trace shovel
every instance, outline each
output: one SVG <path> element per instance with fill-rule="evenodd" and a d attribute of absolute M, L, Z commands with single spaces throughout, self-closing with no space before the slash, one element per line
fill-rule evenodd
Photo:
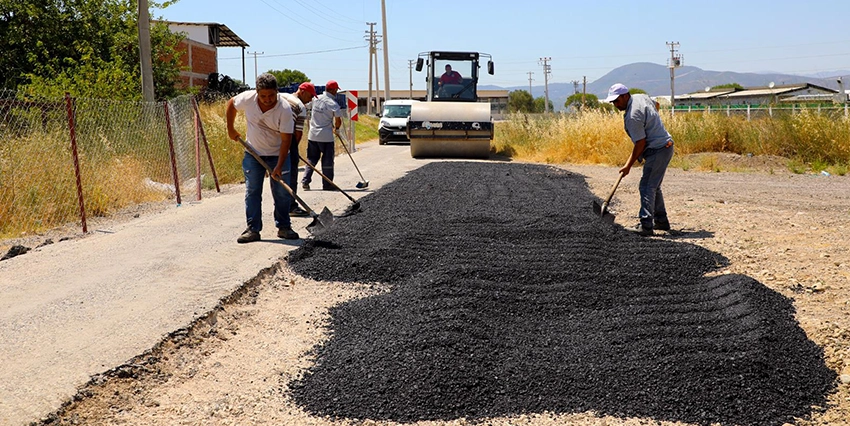
<path fill-rule="evenodd" d="M 314 166 L 307 161 L 299 155 L 299 159 L 303 162 L 315 172 L 321 176 L 325 180 L 337 190 L 347 197 L 353 203 L 346 211 L 343 216 L 347 216 L 354 213 L 360 211 L 360 203 L 343 190 L 330 179 L 322 173 Z"/>
<path fill-rule="evenodd" d="M 346 141 L 344 141 L 339 133 L 336 133 L 336 136 L 339 138 L 340 142 L 351 160 L 362 180 L 356 184 L 356 188 L 360 189 L 368 187 L 369 183 L 363 176 L 353 159 L 347 147 Z"/>
<path fill-rule="evenodd" d="M 612 198 L 624 175 L 621 171 L 617 180 L 613 186 L 609 194 L 602 204 L 600 205 L 598 201 L 594 200 L 593 203 L 593 210 L 595 214 L 599 215 L 602 220 L 610 223 L 614 223 L 615 216 L 607 211 L 609 203 Z"/>
<path fill-rule="evenodd" d="M 324 231 L 333 223 L 334 219 L 333 215 L 327 207 L 324 207 L 320 214 L 316 214 L 302 199 L 295 194 L 289 186 L 280 179 L 273 177 L 273 171 L 255 150 L 253 147 L 240 137 L 237 139 L 243 146 L 266 170 L 271 178 L 283 186 L 286 190 L 309 214 L 314 220 L 305 228 L 310 232 L 316 235 Z"/>

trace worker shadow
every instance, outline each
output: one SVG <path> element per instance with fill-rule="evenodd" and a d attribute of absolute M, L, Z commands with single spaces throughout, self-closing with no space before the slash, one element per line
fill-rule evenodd
<path fill-rule="evenodd" d="M 666 239 L 673 240 L 705 239 L 713 238 L 715 234 L 714 232 L 702 229 L 694 230 L 696 229 L 681 228 L 683 229 L 672 229 L 668 231 L 662 231 L 656 232 L 656 235 Z"/>
<path fill-rule="evenodd" d="M 745 275 L 711 275 L 729 265 L 727 257 L 700 246 L 670 238 L 646 238 L 599 219 L 589 206 L 594 198 L 582 176 L 546 166 L 476 162 L 436 162 L 425 165 L 360 200 L 371 214 L 339 219 L 327 233 L 289 254 L 294 272 L 320 280 L 381 283 L 389 290 L 331 307 L 327 324 L 330 338 L 314 348 L 315 363 L 288 385 L 294 402 L 312 414 L 340 419 L 367 419 L 407 423 L 464 419 L 482 421 L 531 413 L 572 414 L 593 412 L 603 416 L 701 424 L 780 424 L 811 416 L 812 406 L 825 406 L 837 375 L 825 365 L 823 352 L 795 322 L 793 301 Z"/>

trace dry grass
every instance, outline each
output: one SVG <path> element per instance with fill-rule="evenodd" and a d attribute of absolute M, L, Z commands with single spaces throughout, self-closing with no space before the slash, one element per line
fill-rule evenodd
<path fill-rule="evenodd" d="M 850 164 L 850 121 L 843 117 L 838 119 L 812 110 L 804 110 L 796 114 L 748 120 L 743 116 L 730 116 L 720 113 L 678 113 L 674 118 L 664 117 L 665 125 L 676 142 L 676 154 L 673 165 L 719 171 L 720 165 L 704 156 L 699 164 L 695 164 L 682 160 L 690 155 L 709 152 L 729 153 L 758 156 L 778 156 L 787 158 L 790 171 L 799 172 L 826 170 L 833 174 L 845 175 Z M 595 111 L 573 115 L 533 116 L 518 114 L 499 124 L 495 144 L 497 153 L 528 161 L 551 163 L 562 163 L 619 165 L 625 161 L 632 147 L 624 131 L 621 115 Z"/>

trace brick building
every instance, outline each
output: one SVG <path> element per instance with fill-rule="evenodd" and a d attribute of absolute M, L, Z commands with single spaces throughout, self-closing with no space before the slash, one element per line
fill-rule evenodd
<path fill-rule="evenodd" d="M 210 73 L 218 73 L 218 47 L 242 47 L 242 54 L 243 70 L 245 59 L 245 48 L 250 46 L 225 25 L 216 23 L 193 23 L 164 21 L 172 33 L 182 33 L 186 37 L 179 43 L 177 50 L 185 52 L 181 60 L 180 80 L 183 87 L 199 87 L 203 88 L 207 86 Z"/>

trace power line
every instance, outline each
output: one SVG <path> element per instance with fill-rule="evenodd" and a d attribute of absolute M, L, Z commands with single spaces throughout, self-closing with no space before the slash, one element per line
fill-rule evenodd
<path fill-rule="evenodd" d="M 302 26 L 308 28 L 313 31 L 317 33 L 325 36 L 330 38 L 342 41 L 350 41 L 345 39 L 339 38 L 321 31 L 312 26 L 307 24 L 310 21 L 307 19 L 302 17 L 302 20 L 296 20 L 292 18 L 291 14 L 295 14 L 294 12 L 289 14 L 282 12 L 264 0 L 259 0 L 268 6 L 273 10 L 284 16 L 298 26 Z"/>
<path fill-rule="evenodd" d="M 292 56 L 296 56 L 325 53 L 361 49 L 369 47 L 367 46 L 355 46 L 353 47 L 341 48 L 316 51 L 313 51 L 294 53 L 274 54 L 264 55 L 261 54 L 261 57 L 266 58 L 279 57 Z M 225 60 L 242 59 L 239 57 L 235 57 L 231 58 L 219 58 L 219 60 Z"/>

